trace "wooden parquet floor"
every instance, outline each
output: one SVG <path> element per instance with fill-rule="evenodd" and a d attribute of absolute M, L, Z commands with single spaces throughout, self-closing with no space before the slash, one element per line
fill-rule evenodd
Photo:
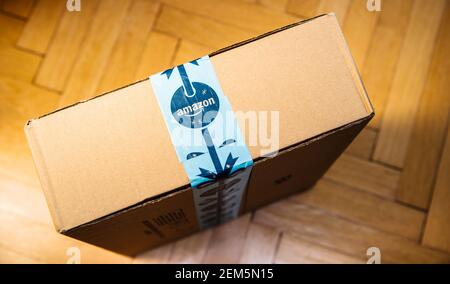
<path fill-rule="evenodd" d="M 67 12 L 65 0 L 0 0 L 0 263 L 67 263 L 69 247 L 80 248 L 82 263 L 186 263 L 365 263 L 369 257 L 365 254 L 369 247 L 379 247 L 382 263 L 450 263 L 450 131 L 448 125 L 450 109 L 450 2 L 445 0 L 381 0 L 381 11 L 368 12 L 364 0 L 81 0 L 81 12 Z M 168 67 L 208 53 L 217 49 L 284 25 L 331 10 L 336 13 L 376 110 L 375 118 L 312 191 L 292 197 L 241 217 L 227 224 L 147 252 L 134 258 L 125 257 L 61 235 L 54 231 L 23 132 L 24 121 L 55 109 L 116 88 Z"/>

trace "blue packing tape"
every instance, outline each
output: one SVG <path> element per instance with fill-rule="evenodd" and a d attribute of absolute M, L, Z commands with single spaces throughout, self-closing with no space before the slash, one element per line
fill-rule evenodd
<path fill-rule="evenodd" d="M 253 161 L 243 138 L 230 104 L 223 92 L 209 57 L 205 56 L 178 66 L 150 76 L 150 82 L 165 120 L 170 136 L 178 157 L 188 176 L 192 187 L 195 188 L 205 183 L 213 181 L 222 177 L 227 177 L 240 170 L 253 166 Z"/>

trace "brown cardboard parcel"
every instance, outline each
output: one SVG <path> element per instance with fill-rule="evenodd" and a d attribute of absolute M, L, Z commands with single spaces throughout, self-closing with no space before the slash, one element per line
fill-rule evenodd
<path fill-rule="evenodd" d="M 162 115 L 148 79 L 29 121 L 25 129 L 37 170 L 56 229 L 61 233 L 123 254 L 132 255 L 190 234 L 199 230 L 192 190 L 182 165 L 178 160 Z M 374 113 L 349 50 L 334 14 L 327 14 L 282 28 L 213 53 L 210 57 L 220 83 L 235 112 L 264 111 L 279 111 L 279 153 L 274 157 L 261 157 L 262 145 L 249 145 L 254 164 L 239 210 L 243 213 L 310 187 L 318 180 L 371 118 Z M 245 122 L 239 121 L 244 137 L 248 135 Z"/>

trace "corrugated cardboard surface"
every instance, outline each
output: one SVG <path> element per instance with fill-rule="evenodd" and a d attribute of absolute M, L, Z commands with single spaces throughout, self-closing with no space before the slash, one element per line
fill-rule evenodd
<path fill-rule="evenodd" d="M 187 188 L 143 202 L 132 207 L 64 232 L 65 234 L 80 240 L 126 255 L 135 255 L 141 252 L 186 236 L 200 230 L 194 206 L 193 190 L 200 190 Z M 308 189 L 317 181 L 368 122 L 372 116 L 363 119 L 326 133 L 284 150 L 276 157 L 259 160 L 254 164 L 248 186 L 244 194 L 241 209 L 241 214 L 288 196 L 294 193 Z"/>
<path fill-rule="evenodd" d="M 41 181 L 55 225 L 58 230 L 67 230 L 141 202 L 146 199 L 188 185 L 188 180 L 172 146 L 162 115 L 151 88 L 150 81 L 146 80 L 29 122 L 26 127 L 26 132 Z M 234 111 L 280 111 L 280 147 L 285 148 L 323 133 L 369 116 L 373 111 L 367 98 L 356 69 L 334 15 L 326 15 L 216 55 L 211 58 L 224 92 L 230 101 Z M 249 147 L 253 158 L 260 157 L 261 146 Z"/>

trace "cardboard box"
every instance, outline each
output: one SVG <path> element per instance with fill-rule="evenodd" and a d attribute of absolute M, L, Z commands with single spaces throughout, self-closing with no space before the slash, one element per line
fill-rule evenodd
<path fill-rule="evenodd" d="M 149 80 L 145 79 L 114 91 L 59 110 L 27 122 L 25 130 L 40 179 L 56 229 L 61 233 L 123 254 L 132 255 L 193 233 L 200 230 L 194 197 L 197 189 L 190 188 L 188 178 L 176 155 Z M 318 180 L 374 115 L 373 111 L 354 62 L 334 14 L 328 14 L 290 25 L 213 53 L 210 57 L 223 90 L 235 112 L 263 111 L 277 111 L 279 115 L 279 153 L 272 157 L 260 157 L 265 148 L 261 144 L 248 146 L 254 162 L 246 191 L 242 193 L 238 208 L 240 214 L 309 188 Z M 242 121 L 240 126 L 247 137 L 249 129 Z"/>

